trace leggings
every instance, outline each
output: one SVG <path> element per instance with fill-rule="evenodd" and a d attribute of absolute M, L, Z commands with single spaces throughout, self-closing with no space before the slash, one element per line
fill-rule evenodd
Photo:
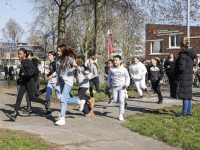
<path fill-rule="evenodd" d="M 84 96 L 82 97 L 85 101 L 86 100 L 87 103 L 90 99 L 90 96 L 86 95 L 85 94 L 88 89 L 89 88 L 85 88 L 79 87 L 78 94 L 78 96 Z"/>
<path fill-rule="evenodd" d="M 162 97 L 160 89 L 161 86 L 159 82 L 152 82 L 152 87 L 153 89 L 158 95 L 159 100 L 162 100 Z"/>
<path fill-rule="evenodd" d="M 90 96 L 93 97 L 94 97 L 93 92 L 93 88 L 95 84 L 96 91 L 99 93 L 100 92 L 104 92 L 104 89 L 99 89 L 99 77 L 96 77 L 94 78 L 89 81 L 90 85 Z"/>
<path fill-rule="evenodd" d="M 145 77 L 144 77 L 140 80 L 134 80 L 137 91 L 140 96 L 141 96 L 143 95 L 142 88 L 143 90 L 148 88 L 146 86 L 145 83 Z"/>
<path fill-rule="evenodd" d="M 15 111 L 18 111 L 20 107 L 23 96 L 26 91 L 27 91 L 28 95 L 28 96 L 30 100 L 31 101 L 44 104 L 46 101 L 39 98 L 33 96 L 34 80 L 32 77 L 31 79 L 28 80 L 30 81 L 25 82 L 27 81 L 22 81 L 17 97 L 16 103 L 15 106 Z"/>

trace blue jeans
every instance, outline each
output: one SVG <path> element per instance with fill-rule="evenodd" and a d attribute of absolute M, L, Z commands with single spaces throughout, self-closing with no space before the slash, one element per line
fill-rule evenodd
<path fill-rule="evenodd" d="M 50 98 L 53 88 L 55 89 L 56 98 L 60 100 L 61 98 L 60 90 L 60 86 L 56 86 L 56 84 L 50 83 L 47 84 L 46 93 L 46 100 L 50 101 Z M 51 110 L 52 109 L 48 110 L 51 111 Z"/>
<path fill-rule="evenodd" d="M 191 109 L 192 103 L 190 98 L 189 100 L 187 99 L 185 100 L 183 100 L 183 107 L 182 114 L 184 115 L 191 114 Z"/>
<path fill-rule="evenodd" d="M 70 94 L 70 91 L 72 87 L 64 82 L 63 79 L 60 79 L 61 96 L 61 108 L 60 115 L 65 116 L 67 108 L 67 104 L 78 104 L 78 97 L 71 98 L 69 92 Z"/>

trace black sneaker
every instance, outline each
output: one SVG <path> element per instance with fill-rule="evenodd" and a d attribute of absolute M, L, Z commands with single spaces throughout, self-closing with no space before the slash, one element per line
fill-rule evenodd
<path fill-rule="evenodd" d="M 105 88 L 104 91 L 105 94 L 108 95 L 109 99 L 111 97 L 111 93 L 110 93 L 108 88 Z"/>
<path fill-rule="evenodd" d="M 143 96 L 140 96 L 140 99 L 143 99 Z"/>
<path fill-rule="evenodd" d="M 52 114 L 52 112 L 51 111 L 47 111 L 44 115 L 45 116 L 51 116 Z"/>
<path fill-rule="evenodd" d="M 15 111 L 13 114 L 5 113 L 6 116 L 12 120 L 15 121 L 19 113 Z"/>
<path fill-rule="evenodd" d="M 128 105 L 126 101 L 125 103 L 125 109 L 129 108 L 128 107 Z"/>
<path fill-rule="evenodd" d="M 32 114 L 33 113 L 32 109 L 28 109 L 24 111 L 23 110 L 23 114 Z"/>
<path fill-rule="evenodd" d="M 180 114 L 175 117 L 180 118 L 188 115 L 185 115 L 181 113 L 182 114 Z"/>
<path fill-rule="evenodd" d="M 188 116 L 192 116 L 192 114 L 187 114 Z"/>
<path fill-rule="evenodd" d="M 44 104 L 46 111 L 47 112 L 50 108 L 50 102 L 48 101 L 47 100 Z"/>

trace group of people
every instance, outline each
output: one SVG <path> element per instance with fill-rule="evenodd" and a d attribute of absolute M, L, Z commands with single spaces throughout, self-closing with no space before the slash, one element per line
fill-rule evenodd
<path fill-rule="evenodd" d="M 18 90 L 18 94 L 13 114 L 7 113 L 6 112 L 6 116 L 15 121 L 18 115 L 22 99 L 24 94 L 26 94 L 27 105 L 27 109 L 24 113 L 28 114 L 33 113 L 31 106 L 31 101 L 40 103 L 44 105 L 46 110 L 45 116 L 51 115 L 51 108 L 50 97 L 54 87 L 56 95 L 60 101 L 61 105 L 61 110 L 58 119 L 54 124 L 61 125 L 65 125 L 65 116 L 68 104 L 79 104 L 79 111 L 83 111 L 84 105 L 87 102 L 90 106 L 90 112 L 85 116 L 90 116 L 94 115 L 93 109 L 94 105 L 94 99 L 93 90 L 94 84 L 97 92 L 101 92 L 108 93 L 105 89 L 99 89 L 99 77 L 97 71 L 98 65 L 95 61 L 99 55 L 96 54 L 97 57 L 90 57 L 86 66 L 83 62 L 82 59 L 77 57 L 75 53 L 71 47 L 65 44 L 57 46 L 57 53 L 52 51 L 48 53 L 48 55 L 50 62 L 49 69 L 49 73 L 44 76 L 48 78 L 48 83 L 45 89 L 39 90 L 39 79 L 38 60 L 33 57 L 33 53 L 29 52 L 25 49 L 21 48 L 18 52 L 19 59 L 21 60 L 19 76 L 17 80 Z M 73 85 L 75 76 L 79 87 L 78 92 L 78 96 L 74 97 L 69 93 Z M 46 100 L 43 100 L 37 97 L 46 92 Z M 91 98 L 84 93 L 89 89 Z"/>
<path fill-rule="evenodd" d="M 4 68 L 5 75 L 5 79 L 6 81 L 9 74 L 10 80 L 14 80 L 14 69 L 12 65 L 9 66 L 9 68 L 6 64 Z"/>
<path fill-rule="evenodd" d="M 134 57 L 134 62 L 129 69 L 129 71 L 123 66 L 121 56 L 117 55 L 108 60 L 108 67 L 105 74 L 107 81 L 107 87 L 104 89 L 99 89 L 99 77 L 97 71 L 98 67 L 99 67 L 97 62 L 98 54 L 91 57 L 84 63 L 82 59 L 77 57 L 77 55 L 69 45 L 63 44 L 57 46 L 57 53 L 53 51 L 49 52 L 48 55 L 50 62 L 48 74 L 44 76 L 48 78 L 48 84 L 44 89 L 39 91 L 39 79 L 38 60 L 34 58 L 32 53 L 23 48 L 21 48 L 18 52 L 19 59 L 21 60 L 19 78 L 17 79 L 18 87 L 18 94 L 13 114 L 6 113 L 6 116 L 15 121 L 17 118 L 23 96 L 26 92 L 27 102 L 27 108 L 26 113 L 33 113 L 31 106 L 31 101 L 43 104 L 46 110 L 45 116 L 51 115 L 51 106 L 50 97 L 53 89 L 55 89 L 56 97 L 60 100 L 61 108 L 58 120 L 54 123 L 57 125 L 65 125 L 65 116 L 68 104 L 79 104 L 79 111 L 83 111 L 85 104 L 89 104 L 90 110 L 85 116 L 90 116 L 94 115 L 93 106 L 94 108 L 94 100 L 93 87 L 95 86 L 97 92 L 103 92 L 110 97 L 110 92 L 108 91 L 112 88 L 114 102 L 119 103 L 119 120 L 124 120 L 123 115 L 126 102 L 127 92 L 126 88 L 130 85 L 130 80 L 133 80 L 136 86 L 137 91 L 141 98 L 143 98 L 142 90 L 148 91 L 145 83 L 146 73 L 148 76 L 148 82 L 151 83 L 153 90 L 158 94 L 158 105 L 164 101 L 160 89 L 164 73 L 159 63 L 159 60 L 155 58 L 151 58 L 151 66 L 147 69 L 144 64 L 140 62 L 138 57 Z M 192 82 L 190 79 L 192 78 L 192 73 L 193 61 L 197 56 L 194 50 L 188 48 L 186 39 L 184 38 L 182 42 L 182 49 L 177 59 L 175 59 L 173 54 L 170 54 L 164 65 L 167 69 L 167 73 L 170 83 L 170 96 L 176 98 L 183 99 L 183 111 L 180 117 L 188 115 L 191 115 Z M 75 77 L 79 88 L 77 97 L 74 97 L 69 93 L 73 85 Z M 39 96 L 46 92 L 46 100 L 42 100 Z M 85 95 L 88 88 L 90 92 L 90 96 Z"/>

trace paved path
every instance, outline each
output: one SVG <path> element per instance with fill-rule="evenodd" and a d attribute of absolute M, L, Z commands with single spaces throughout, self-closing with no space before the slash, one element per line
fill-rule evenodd
<path fill-rule="evenodd" d="M 96 103 L 94 110 L 96 115 L 91 117 L 86 117 L 80 112 L 78 112 L 78 106 L 68 106 L 68 109 L 66 117 L 66 125 L 62 126 L 55 126 L 54 123 L 59 113 L 60 108 L 60 104 L 52 104 L 53 115 L 48 117 L 41 117 L 44 112 L 44 108 L 41 104 L 33 103 L 32 105 L 35 113 L 30 116 L 24 115 L 21 112 L 15 123 L 11 121 L 3 114 L 6 112 L 12 112 L 14 104 L 16 100 L 16 96 L 17 92 L 15 87 L 8 88 L 6 81 L 0 80 L 0 101 L 1 99 L 0 108 L 0 128 L 7 128 L 15 130 L 22 130 L 27 132 L 39 134 L 42 138 L 52 143 L 61 145 L 56 149 L 92 149 L 103 150 L 101 149 L 118 150 L 122 149 L 125 150 L 160 150 L 158 149 L 167 150 L 174 150 L 177 148 L 174 148 L 161 141 L 155 140 L 141 135 L 133 132 L 126 128 L 122 126 L 120 121 L 118 121 L 118 105 L 108 105 L 107 102 L 102 102 Z M 139 112 L 143 112 L 147 109 L 161 108 L 165 106 L 178 105 L 182 104 L 181 101 L 173 99 L 168 99 L 169 91 L 166 87 L 162 88 L 163 94 L 165 99 L 163 105 L 156 104 L 157 98 L 145 98 L 142 100 L 138 99 L 128 100 L 129 107 L 125 112 L 125 116 Z M 23 98 L 22 108 L 21 110 L 25 109 L 26 104 Z M 200 94 L 196 92 L 196 96 L 195 100 L 197 100 Z"/>

